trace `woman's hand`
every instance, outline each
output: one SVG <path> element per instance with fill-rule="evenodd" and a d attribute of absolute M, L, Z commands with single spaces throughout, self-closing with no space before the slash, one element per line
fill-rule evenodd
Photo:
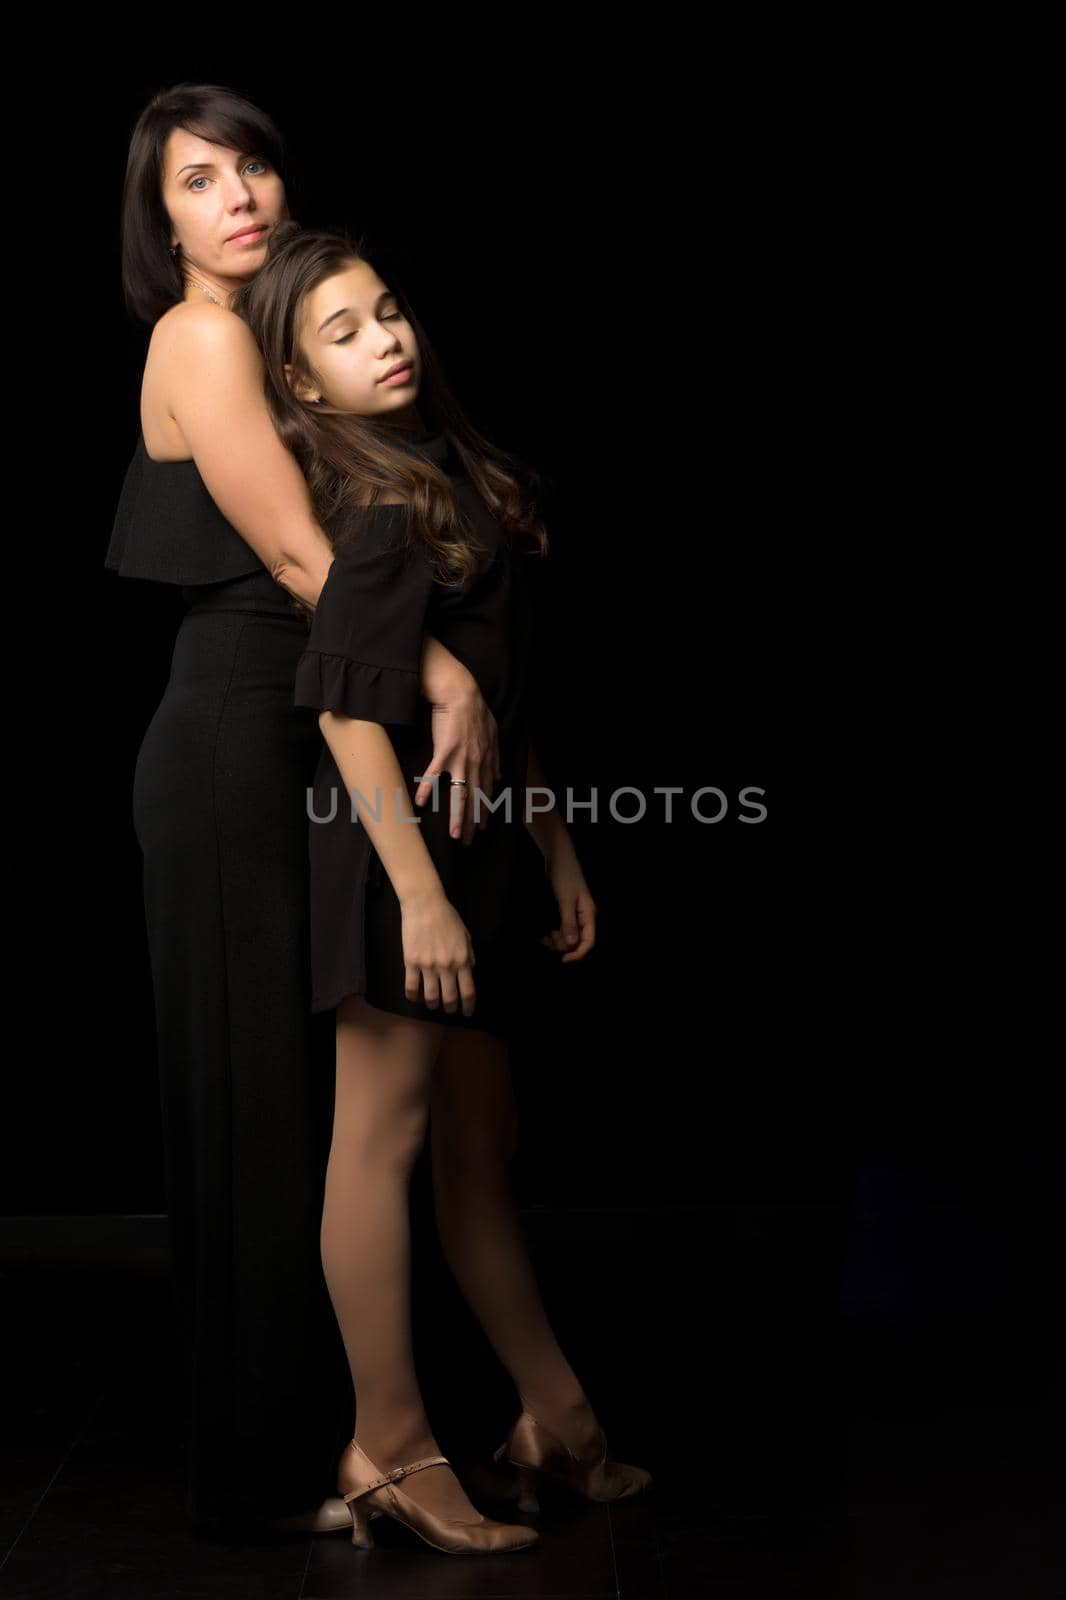
<path fill-rule="evenodd" d="M 540 937 L 540 943 L 549 949 L 563 952 L 563 963 L 581 960 L 593 947 L 595 942 L 596 908 L 572 845 L 557 852 L 556 857 L 547 864 L 547 874 L 560 911 L 560 928 Z"/>
<path fill-rule="evenodd" d="M 405 997 L 414 1002 L 421 1000 L 423 984 L 425 1005 L 434 1007 L 443 1002 L 444 1011 L 455 1012 L 461 1003 L 464 1016 L 473 1015 L 476 993 L 472 970 L 475 958 L 468 930 L 455 908 L 442 892 L 407 897 L 401 903 L 403 952 L 405 964 Z"/>
<path fill-rule="evenodd" d="M 433 636 L 427 634 L 422 659 L 422 690 L 432 705 L 433 758 L 415 792 L 415 806 L 423 805 L 433 794 L 433 780 L 447 772 L 449 779 L 465 778 L 465 785 L 448 786 L 451 836 L 470 845 L 478 824 L 474 819 L 473 790 L 478 787 L 487 798 L 492 798 L 496 781 L 502 776 L 496 718 L 482 696 L 476 680 L 467 668 Z M 489 812 L 479 819 L 481 828 L 487 827 L 489 820 Z"/>

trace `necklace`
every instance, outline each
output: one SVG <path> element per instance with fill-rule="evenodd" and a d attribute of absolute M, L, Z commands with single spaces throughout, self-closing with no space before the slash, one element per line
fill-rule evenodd
<path fill-rule="evenodd" d="M 196 287 L 200 288 L 202 292 L 206 294 L 214 303 L 228 309 L 225 305 L 225 303 L 221 301 L 202 285 L 197 284 Z"/>

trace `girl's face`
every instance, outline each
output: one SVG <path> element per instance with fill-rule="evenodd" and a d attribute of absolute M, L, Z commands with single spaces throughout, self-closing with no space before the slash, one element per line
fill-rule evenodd
<path fill-rule="evenodd" d="M 298 338 L 301 350 L 311 370 L 319 375 L 319 382 L 295 384 L 294 389 L 300 399 L 312 403 L 321 399 L 334 408 L 368 417 L 410 415 L 421 381 L 421 358 L 413 327 L 401 313 L 397 299 L 367 262 L 353 262 L 315 287 L 304 299 Z M 402 365 L 403 369 L 390 379 L 386 374 Z M 292 383 L 292 364 L 286 364 L 286 373 Z"/>
<path fill-rule="evenodd" d="M 246 279 L 254 275 L 266 260 L 268 232 L 287 217 L 284 183 L 264 158 L 212 143 L 179 127 L 171 130 L 164 149 L 162 196 L 170 221 L 170 245 L 180 244 L 183 258 L 216 279 Z"/>

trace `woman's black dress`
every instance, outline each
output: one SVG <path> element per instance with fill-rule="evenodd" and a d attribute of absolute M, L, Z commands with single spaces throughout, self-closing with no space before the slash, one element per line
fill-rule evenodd
<path fill-rule="evenodd" d="M 154 993 L 169 1217 L 188 1400 L 188 1511 L 196 1525 L 299 1511 L 334 1493 L 336 1459 L 350 1435 L 353 1403 L 349 1371 L 321 1269 L 319 1233 L 334 1081 L 333 1033 L 310 1016 L 307 799 L 322 742 L 315 714 L 293 704 L 294 675 L 309 634 L 292 601 L 212 501 L 193 461 L 153 462 L 141 436 L 125 478 L 105 565 L 121 575 L 180 585 L 189 607 L 177 631 L 168 685 L 140 745 L 134 780 L 133 821 L 143 856 L 143 889 Z"/>
<path fill-rule="evenodd" d="M 330 526 L 336 550 L 296 672 L 296 703 L 383 724 L 393 742 L 414 814 L 447 896 L 468 928 L 474 953 L 475 1010 L 470 1017 L 407 999 L 399 901 L 360 817 L 367 805 L 397 811 L 396 794 L 357 794 L 354 809 L 332 753 L 325 743 L 314 779 L 314 811 L 310 822 L 312 1002 L 315 1011 L 329 1010 L 351 993 L 388 1012 L 513 1038 L 527 1016 L 537 979 L 538 935 L 558 922 L 540 851 L 525 826 L 526 764 L 530 733 L 530 667 L 535 617 L 530 562 L 539 558 L 505 532 L 462 472 L 443 433 L 423 430 L 407 440 L 445 469 L 479 554 L 479 572 L 458 590 L 436 579 L 425 543 L 406 541 L 407 506 L 344 507 Z M 424 633 L 435 635 L 471 671 L 497 722 L 503 776 L 491 792 L 488 827 L 476 831 L 469 846 L 449 836 L 450 773 L 438 780 L 435 799 L 414 807 L 418 779 L 433 757 L 432 708 L 420 695 L 420 665 Z"/>

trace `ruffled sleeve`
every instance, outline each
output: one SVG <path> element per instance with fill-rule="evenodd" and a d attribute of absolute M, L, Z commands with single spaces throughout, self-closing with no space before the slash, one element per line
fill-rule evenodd
<path fill-rule="evenodd" d="M 386 724 L 410 724 L 416 722 L 421 694 L 421 655 L 433 580 L 428 554 L 403 546 L 402 507 L 372 507 L 350 541 L 339 546 L 320 594 L 307 644 L 296 665 L 295 704 Z"/>

